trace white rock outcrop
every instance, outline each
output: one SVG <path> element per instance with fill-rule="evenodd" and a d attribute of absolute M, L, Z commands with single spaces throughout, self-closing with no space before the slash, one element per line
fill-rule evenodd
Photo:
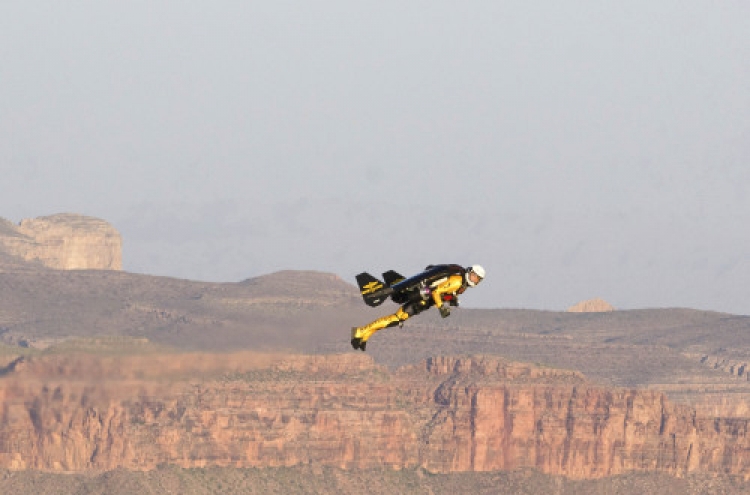
<path fill-rule="evenodd" d="M 0 238 L 0 250 L 6 254 L 30 262 L 36 261 L 47 267 L 64 270 L 87 269 L 122 270 L 122 238 L 118 231 L 109 223 L 101 219 L 75 214 L 58 214 L 49 216 L 23 220 L 17 225 L 1 219 Z"/>

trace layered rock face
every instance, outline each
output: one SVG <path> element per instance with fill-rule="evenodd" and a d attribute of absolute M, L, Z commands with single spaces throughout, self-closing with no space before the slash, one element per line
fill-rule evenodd
<path fill-rule="evenodd" d="M 120 235 L 109 223 L 95 218 L 72 214 L 60 214 L 51 216 L 24 220 L 17 226 L 3 220 L 0 232 L 0 251 L 26 261 L 36 261 L 47 267 L 61 270 L 88 269 L 122 270 L 122 240 Z"/>
<path fill-rule="evenodd" d="M 80 472 L 113 469 L 147 470 L 165 464 L 187 467 L 263 467 L 317 465 L 351 469 L 422 467 L 432 472 L 487 471 L 527 467 L 576 478 L 599 477 L 634 471 L 663 472 L 678 475 L 690 472 L 725 473 L 750 477 L 750 442 L 747 419 L 698 418 L 692 409 L 671 405 L 660 392 L 598 388 L 576 372 L 541 368 L 492 358 L 435 358 L 391 373 L 360 354 L 325 356 L 270 356 L 247 354 L 105 357 L 55 355 L 11 361 L 0 372 L 0 466 L 13 469 L 36 469 Z"/>

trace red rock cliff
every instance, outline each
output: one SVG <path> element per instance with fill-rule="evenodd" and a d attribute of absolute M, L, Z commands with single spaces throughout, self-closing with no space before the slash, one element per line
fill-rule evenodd
<path fill-rule="evenodd" d="M 164 463 L 187 467 L 221 466 L 258 467 L 316 464 L 350 469 L 423 467 L 432 472 L 483 471 L 533 467 L 543 472 L 578 478 L 599 477 L 632 471 L 733 473 L 747 477 L 750 473 L 750 440 L 747 436 L 748 419 L 698 418 L 692 410 L 672 405 L 658 392 L 593 387 L 578 373 L 505 362 L 495 358 L 436 358 L 390 373 L 362 355 L 314 356 L 267 356 L 243 353 L 228 355 L 198 355 L 99 357 L 90 355 L 37 357 L 8 363 L 0 378 L 0 467 L 70 471 L 108 470 L 118 468 L 145 470 Z"/>

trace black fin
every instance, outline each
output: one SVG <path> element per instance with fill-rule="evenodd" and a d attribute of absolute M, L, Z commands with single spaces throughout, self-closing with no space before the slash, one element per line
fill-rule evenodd
<path fill-rule="evenodd" d="M 386 285 L 390 287 L 399 282 L 405 279 L 405 277 L 394 270 L 390 270 L 382 274 Z"/>
<path fill-rule="evenodd" d="M 374 307 L 379 305 L 386 300 L 393 290 L 386 286 L 383 282 L 366 272 L 363 272 L 355 276 L 362 296 L 366 304 Z"/>

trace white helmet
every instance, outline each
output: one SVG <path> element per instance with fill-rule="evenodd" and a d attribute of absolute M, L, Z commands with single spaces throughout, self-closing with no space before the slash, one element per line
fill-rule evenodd
<path fill-rule="evenodd" d="M 470 275 L 473 273 L 478 276 L 480 282 L 485 276 L 485 272 L 484 268 L 480 265 L 473 265 L 467 269 L 466 272 L 465 278 L 468 285 L 473 287 L 477 284 L 472 281 Z"/>

